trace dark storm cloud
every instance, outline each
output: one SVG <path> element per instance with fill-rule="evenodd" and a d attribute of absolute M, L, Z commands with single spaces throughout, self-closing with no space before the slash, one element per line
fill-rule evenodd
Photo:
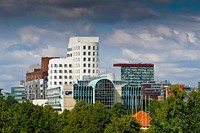
<path fill-rule="evenodd" d="M 189 2 L 185 0 L 180 1 L 180 0 L 175 1 L 169 0 L 153 0 L 149 1 L 145 0 L 140 1 L 136 0 L 100 0 L 98 1 L 90 0 L 43 0 L 0 0 L 0 16 L 6 18 L 23 17 L 21 18 L 40 17 L 52 17 L 56 19 L 77 20 L 85 20 L 99 22 L 115 22 L 130 21 L 139 20 L 147 18 L 160 18 L 166 15 L 170 14 L 187 13 L 188 10 L 193 12 L 196 10 L 200 10 L 199 7 L 200 3 L 193 0 Z"/>

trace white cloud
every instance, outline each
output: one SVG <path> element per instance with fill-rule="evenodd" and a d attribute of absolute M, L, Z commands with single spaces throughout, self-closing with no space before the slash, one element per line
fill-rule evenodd
<path fill-rule="evenodd" d="M 47 56 L 52 57 L 50 56 L 55 57 L 65 56 L 66 58 L 65 52 L 66 54 L 66 49 L 55 47 L 51 45 L 47 45 L 47 46 L 48 47 L 41 50 L 41 54 L 42 56 L 46 56 L 49 57 Z"/>
<path fill-rule="evenodd" d="M 3 81 L 11 81 L 15 78 L 11 75 L 5 74 L 1 74 L 0 76 L 0 80 Z"/>
<path fill-rule="evenodd" d="M 195 33 L 189 32 L 187 33 L 188 37 L 188 40 L 193 44 L 195 44 L 197 40 L 196 35 L 195 37 Z"/>
<path fill-rule="evenodd" d="M 138 35 L 142 40 L 149 42 L 154 42 L 163 40 L 163 38 L 159 36 L 156 36 L 152 34 L 147 31 L 144 31 Z"/>
<path fill-rule="evenodd" d="M 128 32 L 124 30 L 114 30 L 112 36 L 111 34 L 108 38 L 108 42 L 112 45 L 115 44 L 113 45 L 120 44 L 132 44 L 134 41 L 134 39 L 132 35 Z"/>
<path fill-rule="evenodd" d="M 46 40 L 50 41 L 51 40 L 56 41 L 52 39 L 58 39 L 63 40 L 66 36 L 69 33 L 65 32 L 58 32 L 53 30 L 42 28 L 40 28 L 32 26 L 25 26 L 27 27 L 20 28 L 17 32 L 17 33 L 20 37 L 21 38 L 21 42 L 29 45 L 29 43 L 39 45 L 45 41 Z"/>
<path fill-rule="evenodd" d="M 138 52 L 132 51 L 128 49 L 122 49 L 122 55 L 123 55 L 129 58 L 134 61 L 139 62 L 157 62 L 161 61 L 160 55 L 159 57 L 158 55 L 151 53 L 146 53 L 146 54 L 142 52 Z"/>

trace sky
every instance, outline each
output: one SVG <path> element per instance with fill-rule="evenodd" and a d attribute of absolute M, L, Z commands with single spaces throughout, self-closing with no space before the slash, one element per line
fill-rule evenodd
<path fill-rule="evenodd" d="M 172 84 L 179 83 L 183 83 L 191 86 L 196 87 L 200 78 L 200 1 L 194 0 L 106 0 L 0 0 L 0 72 L 0 87 L 9 92 L 11 86 L 19 85 L 19 80 L 25 79 L 25 74 L 28 70 L 30 64 L 39 64 L 41 57 L 47 56 L 66 57 L 66 50 L 68 43 L 70 37 L 77 36 L 98 36 L 100 39 L 99 47 L 100 45 L 100 73 L 104 73 L 109 72 L 116 73 L 116 77 L 120 79 L 120 68 L 114 68 L 113 63 L 153 63 L 155 66 L 155 80 L 169 80 Z"/>

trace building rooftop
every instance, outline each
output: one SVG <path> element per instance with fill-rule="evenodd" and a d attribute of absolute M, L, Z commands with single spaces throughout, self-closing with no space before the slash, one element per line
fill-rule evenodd
<path fill-rule="evenodd" d="M 135 117 L 136 119 L 140 124 L 142 127 L 149 127 L 150 126 L 150 122 L 152 119 L 152 117 L 147 113 L 141 110 L 142 111 L 140 111 L 133 115 L 134 119 Z"/>
<path fill-rule="evenodd" d="M 137 64 L 129 63 L 116 63 L 118 64 L 113 64 L 114 67 L 154 67 L 154 64 L 150 64 L 136 63 Z"/>

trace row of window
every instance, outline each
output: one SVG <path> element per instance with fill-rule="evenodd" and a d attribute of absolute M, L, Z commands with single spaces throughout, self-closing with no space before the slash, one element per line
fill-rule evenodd
<path fill-rule="evenodd" d="M 62 72 L 67 73 L 69 73 L 67 72 L 72 73 L 72 70 L 67 70 L 69 71 L 65 70 L 53 70 L 55 71 L 52 70 L 49 72 L 54 73 L 64 73 Z"/>
<path fill-rule="evenodd" d="M 54 81 L 56 82 L 51 83 L 53 82 L 50 82 L 50 85 L 66 85 L 70 84 L 68 85 L 72 84 L 71 80 L 70 82 L 66 82 L 65 80 L 65 82 L 61 82 L 61 81 L 58 82 Z"/>
<path fill-rule="evenodd" d="M 93 47 L 93 50 L 98 50 L 98 46 L 86 46 L 88 47 L 84 46 L 83 47 L 84 51 L 86 49 L 91 50 Z"/>
<path fill-rule="evenodd" d="M 91 54 L 91 52 L 83 52 L 84 57 L 86 55 L 90 56 Z M 93 56 L 95 56 L 95 52 L 93 52 Z M 98 52 L 96 52 L 96 56 L 98 56 Z"/>
<path fill-rule="evenodd" d="M 56 69 L 58 67 L 63 68 L 61 67 L 67 68 L 67 67 L 71 68 L 72 66 L 72 64 L 66 65 L 68 64 L 51 64 L 51 68 L 53 68 L 53 65 Z"/>
<path fill-rule="evenodd" d="M 88 60 L 85 56 L 83 59 L 83 61 L 91 61 L 95 62 L 95 58 L 94 57 L 92 61 L 91 58 L 88 58 Z M 98 62 L 98 58 L 96 58 L 96 62 Z"/>
<path fill-rule="evenodd" d="M 67 78 L 72 79 L 72 76 L 69 76 L 69 77 L 65 75 L 65 76 L 60 75 L 58 76 L 56 76 L 55 74 L 54 79 L 69 79 Z M 52 79 L 52 76 L 50 76 L 50 79 Z"/>
<path fill-rule="evenodd" d="M 27 76 L 28 80 L 29 78 L 32 79 L 34 78 L 35 79 L 40 79 L 42 77 L 35 75 L 30 75 L 32 76 Z"/>
<path fill-rule="evenodd" d="M 95 73 L 95 70 L 90 71 L 92 70 L 90 69 L 86 70 L 88 69 L 83 69 L 83 73 Z M 96 73 L 98 73 L 98 70 L 96 70 Z"/>
<path fill-rule="evenodd" d="M 91 67 L 91 66 L 90 62 L 89 64 L 84 63 L 83 66 L 84 67 Z M 95 64 L 93 64 L 92 67 L 95 68 Z M 98 64 L 96 64 L 97 69 L 98 68 Z"/>

